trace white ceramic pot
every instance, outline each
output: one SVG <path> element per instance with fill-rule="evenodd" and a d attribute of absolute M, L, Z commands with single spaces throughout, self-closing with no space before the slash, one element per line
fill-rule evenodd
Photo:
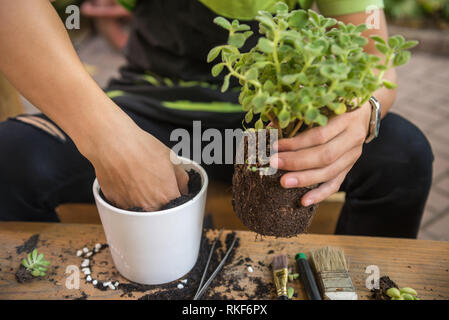
<path fill-rule="evenodd" d="M 187 170 L 192 169 L 200 173 L 202 180 L 202 187 L 199 193 L 191 200 L 175 208 L 153 212 L 135 212 L 119 209 L 105 202 L 99 194 L 99 185 L 96 178 L 93 185 L 93 192 L 104 230 L 116 269 L 126 278 L 137 283 L 148 284 L 161 284 L 179 279 L 190 271 L 197 261 L 202 233 L 202 226 L 207 192 L 208 178 L 204 169 L 195 162 L 181 157 L 183 167 Z"/>

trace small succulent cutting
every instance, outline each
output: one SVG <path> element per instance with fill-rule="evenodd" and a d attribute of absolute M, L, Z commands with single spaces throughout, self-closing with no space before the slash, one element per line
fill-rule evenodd
<path fill-rule="evenodd" d="M 40 277 L 45 276 L 47 270 L 49 265 L 50 265 L 50 262 L 45 260 L 43 255 L 41 252 L 39 255 L 37 249 L 35 249 L 30 253 L 28 254 L 27 258 L 22 260 L 22 264 L 29 272 L 30 270 L 31 275 L 35 277 Z"/>
<path fill-rule="evenodd" d="M 250 123 L 255 115 L 260 116 L 255 123 L 255 129 L 264 129 L 269 122 L 277 129 L 281 138 L 294 136 L 300 129 L 317 125 L 326 126 L 329 117 L 350 111 L 366 103 L 374 92 L 382 87 L 395 88 L 396 84 L 382 78 L 389 69 L 405 64 L 411 58 L 408 50 L 416 45 L 418 41 L 407 41 L 400 35 L 391 36 L 387 41 L 378 36 L 371 36 L 383 58 L 363 52 L 363 48 L 369 40 L 360 34 L 367 29 L 366 25 L 347 25 L 332 18 L 327 18 L 311 10 L 297 10 L 289 11 L 286 3 L 278 2 L 275 7 L 276 15 L 261 10 L 255 19 L 259 22 L 260 37 L 257 44 L 247 52 L 240 52 L 246 41 L 253 33 L 248 25 L 240 24 L 238 20 L 229 21 L 222 17 L 217 17 L 214 22 L 229 32 L 228 43 L 214 48 L 209 52 L 207 60 L 211 62 L 221 54 L 221 61 L 212 68 L 212 75 L 217 76 L 226 68 L 228 72 L 224 77 L 222 91 L 226 91 L 229 87 L 231 77 L 237 78 L 241 86 L 239 101 L 246 112 L 245 122 Z"/>
<path fill-rule="evenodd" d="M 399 289 L 392 287 L 394 288 L 389 288 L 386 292 L 386 293 L 391 299 L 392 300 L 420 300 L 417 296 L 417 292 L 412 288 L 406 287 Z"/>

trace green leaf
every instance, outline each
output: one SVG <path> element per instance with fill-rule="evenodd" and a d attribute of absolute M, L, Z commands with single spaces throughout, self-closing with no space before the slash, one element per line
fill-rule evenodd
<path fill-rule="evenodd" d="M 239 48 L 243 47 L 244 44 L 246 39 L 244 35 L 240 33 L 235 33 L 230 35 L 228 40 L 228 44 L 236 47 Z"/>
<path fill-rule="evenodd" d="M 397 88 L 397 84 L 394 83 L 384 79 L 383 81 L 383 85 L 387 88 L 389 89 L 393 89 Z"/>
<path fill-rule="evenodd" d="M 209 63 L 216 59 L 222 49 L 222 47 L 220 46 L 216 47 L 215 47 L 210 50 L 207 57 L 207 62 Z"/>
<path fill-rule="evenodd" d="M 245 73 L 245 77 L 247 81 L 251 81 L 259 79 L 258 78 L 258 70 L 255 68 L 251 68 Z"/>
<path fill-rule="evenodd" d="M 298 11 L 293 12 L 288 21 L 289 25 L 292 27 L 299 29 L 303 28 L 307 23 L 308 21 L 308 15 L 306 11 L 302 10 L 298 10 Z"/>
<path fill-rule="evenodd" d="M 385 40 L 381 37 L 376 35 L 372 35 L 371 37 L 376 43 L 380 43 L 381 44 L 386 45 L 386 44 Z"/>
<path fill-rule="evenodd" d="M 37 250 L 38 249 L 34 249 L 32 252 L 32 260 L 35 261 L 36 261 L 37 255 L 38 255 Z"/>
<path fill-rule="evenodd" d="M 325 126 L 327 124 L 328 120 L 326 116 L 319 114 L 315 120 L 315 122 L 321 126 Z"/>
<path fill-rule="evenodd" d="M 245 121 L 246 123 L 250 123 L 251 122 L 253 118 L 253 114 L 251 110 L 247 112 L 245 116 Z"/>
<path fill-rule="evenodd" d="M 225 65 L 224 63 L 220 63 L 218 64 L 217 64 L 213 67 L 211 72 L 214 77 L 218 76 L 222 71 Z"/>
<path fill-rule="evenodd" d="M 253 98 L 252 103 L 254 106 L 254 113 L 260 113 L 264 110 L 266 103 L 266 102 L 268 95 L 265 93 L 259 93 Z"/>
<path fill-rule="evenodd" d="M 343 49 L 339 46 L 335 44 L 334 43 L 331 47 L 331 52 L 336 55 L 343 55 L 345 54 L 345 50 Z"/>
<path fill-rule="evenodd" d="M 228 20 L 223 17 L 219 16 L 214 19 L 213 22 L 218 25 L 225 29 L 230 30 L 231 26 L 231 24 Z"/>
<path fill-rule="evenodd" d="M 230 78 L 231 74 L 229 74 L 224 77 L 224 81 L 222 86 L 221 88 L 221 92 L 226 92 L 229 87 Z"/>
<path fill-rule="evenodd" d="M 400 46 L 401 47 L 399 49 L 403 50 L 410 49 L 418 45 L 420 43 L 417 41 L 408 41 L 404 43 Z"/>
<path fill-rule="evenodd" d="M 282 2 L 277 2 L 275 5 L 275 10 L 277 14 L 283 14 L 288 13 L 289 8 L 288 7 L 286 3 Z"/>
<path fill-rule="evenodd" d="M 397 67 L 405 64 L 408 62 L 411 56 L 411 53 L 408 51 L 401 51 L 397 54 L 396 54 L 393 60 L 393 66 Z"/>
<path fill-rule="evenodd" d="M 256 121 L 255 125 L 255 129 L 262 129 L 264 128 L 264 124 L 260 118 Z"/>
<path fill-rule="evenodd" d="M 288 74 L 290 75 L 286 75 L 282 76 L 281 80 L 283 84 L 289 85 L 293 83 L 297 80 L 298 75 L 296 74 Z"/>
<path fill-rule="evenodd" d="M 319 115 L 319 111 L 316 109 L 312 107 L 309 107 L 306 112 L 305 115 L 305 119 L 310 122 L 314 122 L 315 120 Z"/>
<path fill-rule="evenodd" d="M 287 291 L 288 299 L 292 299 L 292 298 L 294 294 L 294 289 L 293 287 L 289 287 Z"/>
<path fill-rule="evenodd" d="M 389 48 L 385 45 L 380 43 L 376 43 L 375 45 L 376 47 L 381 53 L 386 54 L 389 50 Z"/>
<path fill-rule="evenodd" d="M 272 53 L 274 47 L 273 42 L 265 38 L 259 38 L 258 42 L 258 46 L 261 51 L 265 53 Z"/>
<path fill-rule="evenodd" d="M 27 261 L 28 260 L 24 259 L 22 261 L 22 265 L 25 267 L 29 268 L 30 266 Z"/>
<path fill-rule="evenodd" d="M 40 271 L 36 269 L 37 270 L 34 270 L 31 272 L 32 276 L 37 277 L 41 275 L 41 272 Z"/>

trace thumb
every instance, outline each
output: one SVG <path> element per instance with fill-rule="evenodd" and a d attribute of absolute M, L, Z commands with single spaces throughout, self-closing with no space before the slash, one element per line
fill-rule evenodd
<path fill-rule="evenodd" d="M 178 165 L 179 166 L 174 166 L 174 169 L 177 182 L 179 191 L 181 194 L 185 195 L 189 193 L 188 186 L 189 177 L 187 173 L 182 167 Z"/>

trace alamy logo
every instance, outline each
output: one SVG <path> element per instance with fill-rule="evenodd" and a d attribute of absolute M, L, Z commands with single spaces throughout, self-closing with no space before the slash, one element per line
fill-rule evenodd
<path fill-rule="evenodd" d="M 68 30 L 76 29 L 80 29 L 80 10 L 78 6 L 76 5 L 70 5 L 66 7 L 65 13 L 70 15 L 66 18 L 65 23 L 65 25 Z"/>
<path fill-rule="evenodd" d="M 174 164 L 180 164 L 181 160 L 177 156 L 191 159 L 200 164 L 246 164 L 250 170 L 257 171 L 262 174 L 269 175 L 276 173 L 276 169 L 269 166 L 270 157 L 275 154 L 272 147 L 278 138 L 278 131 L 274 129 L 250 130 L 244 131 L 241 129 L 226 129 L 222 131 L 212 128 L 207 129 L 203 131 L 201 127 L 201 121 L 193 121 L 192 131 L 181 128 L 176 129 L 171 132 L 170 141 L 177 142 L 172 148 L 171 159 Z"/>

